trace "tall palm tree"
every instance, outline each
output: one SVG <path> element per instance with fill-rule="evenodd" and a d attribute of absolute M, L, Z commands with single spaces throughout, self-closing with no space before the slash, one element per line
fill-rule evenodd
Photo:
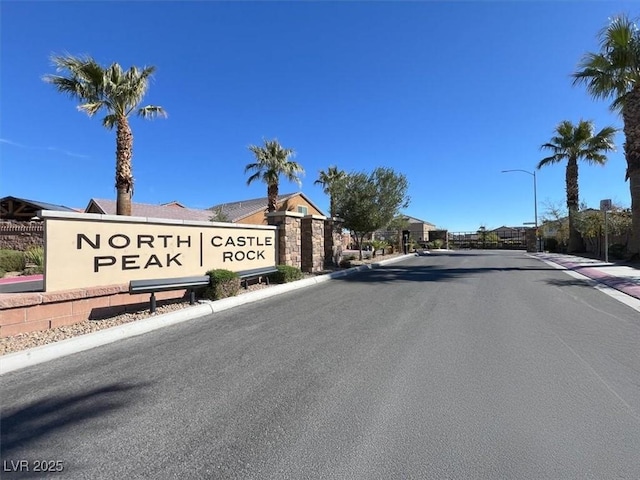
<path fill-rule="evenodd" d="M 576 218 L 579 207 L 578 161 L 582 160 L 590 164 L 604 165 L 607 160 L 605 153 L 616 149 L 613 140 L 618 129 L 611 127 L 605 127 L 594 135 L 594 122 L 581 120 L 575 125 L 565 120 L 556 127 L 554 136 L 540 148 L 544 150 L 549 150 L 552 154 L 539 162 L 536 168 L 565 161 L 567 162 L 565 175 L 567 208 L 569 216 L 569 236 L 568 249 L 570 253 L 582 250 L 582 239 L 576 228 Z"/>
<path fill-rule="evenodd" d="M 155 105 L 139 106 L 148 89 L 148 83 L 155 69 L 153 66 L 140 69 L 134 66 L 125 72 L 117 62 L 103 69 L 92 57 L 65 56 L 52 56 L 52 61 L 58 72 L 65 72 L 66 75 L 44 75 L 44 81 L 53 84 L 59 92 L 67 94 L 81 102 L 77 108 L 91 117 L 103 110 L 106 114 L 102 121 L 104 127 L 111 130 L 116 126 L 116 166 L 115 185 L 117 192 L 117 215 L 131 215 L 131 201 L 134 181 L 131 164 L 133 144 L 133 137 L 128 118 L 134 112 L 139 116 L 146 119 L 168 116 L 163 108 Z"/>
<path fill-rule="evenodd" d="M 629 181 L 630 187 L 632 218 L 632 237 L 628 247 L 629 253 L 636 257 L 640 254 L 640 31 L 635 22 L 624 15 L 612 19 L 609 24 L 599 32 L 600 52 L 585 54 L 579 64 L 579 70 L 573 74 L 574 85 L 584 84 L 589 94 L 596 99 L 612 99 L 611 109 L 622 114 L 625 138 L 624 148 L 627 164 L 626 177 Z"/>
<path fill-rule="evenodd" d="M 301 185 L 300 176 L 305 173 L 303 167 L 291 159 L 295 154 L 294 149 L 283 148 L 279 143 L 277 139 L 272 140 L 264 140 L 264 146 L 251 145 L 248 147 L 255 157 L 256 162 L 246 165 L 245 172 L 255 172 L 247 179 L 247 186 L 259 179 L 267 185 L 267 196 L 268 198 L 267 211 L 270 212 L 277 210 L 277 199 L 279 192 L 279 182 L 280 176 L 284 176 L 288 180 Z"/>
<path fill-rule="evenodd" d="M 314 185 L 322 185 L 325 194 L 329 195 L 330 201 L 330 216 L 333 217 L 337 216 L 335 205 L 335 191 L 340 181 L 346 177 L 346 172 L 340 170 L 335 166 L 330 166 L 325 173 L 322 169 L 319 173 L 319 178 L 314 183 Z"/>

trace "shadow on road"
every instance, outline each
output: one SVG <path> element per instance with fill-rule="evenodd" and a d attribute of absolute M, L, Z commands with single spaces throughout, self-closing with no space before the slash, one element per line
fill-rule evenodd
<path fill-rule="evenodd" d="M 491 272 L 544 271 L 552 271 L 553 269 L 549 267 L 493 267 L 471 268 L 441 268 L 437 266 L 409 266 L 387 265 L 355 274 L 336 278 L 343 281 L 350 282 L 358 282 L 385 283 L 399 281 L 431 282 L 446 281 L 469 277 Z"/>
<path fill-rule="evenodd" d="M 592 288 L 593 286 L 599 284 L 595 280 L 587 279 L 567 278 L 569 279 L 549 279 L 543 280 L 546 284 L 559 287 L 576 286 Z"/>
<path fill-rule="evenodd" d="M 134 398 L 142 398 L 137 393 L 134 397 L 130 392 L 142 388 L 147 385 L 143 383 L 136 384 L 119 383 L 91 390 L 84 393 L 41 400 L 15 410 L 4 408 L 0 416 L 0 456 L 4 461 L 15 448 L 28 447 L 30 443 L 51 435 L 62 435 L 67 428 L 92 418 L 106 415 L 108 412 L 123 408 Z"/>

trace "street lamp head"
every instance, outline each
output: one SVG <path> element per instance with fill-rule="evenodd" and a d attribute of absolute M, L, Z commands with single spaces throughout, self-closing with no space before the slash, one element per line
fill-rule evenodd
<path fill-rule="evenodd" d="M 535 177 L 535 170 L 532 172 L 526 170 L 518 169 L 511 169 L 509 170 L 502 170 L 501 173 L 517 172 L 521 172 L 526 173 Z"/>

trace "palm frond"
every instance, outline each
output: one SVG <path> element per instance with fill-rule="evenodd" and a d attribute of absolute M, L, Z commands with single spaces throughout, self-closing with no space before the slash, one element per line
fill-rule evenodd
<path fill-rule="evenodd" d="M 151 119 L 159 117 L 165 118 L 169 117 L 167 113 L 161 106 L 150 105 L 146 105 L 148 106 L 143 107 L 138 110 L 138 116 L 147 119 Z"/>
<path fill-rule="evenodd" d="M 556 127 L 555 134 L 548 143 L 541 145 L 541 149 L 550 151 L 552 155 L 541 160 L 538 164 L 537 168 L 567 160 L 584 160 L 589 163 L 604 164 L 607 159 L 605 153 L 615 149 L 614 139 L 617 129 L 609 126 L 602 129 L 594 135 L 594 125 L 592 121 L 581 120 L 575 125 L 569 121 L 561 121 Z"/>
<path fill-rule="evenodd" d="M 84 112 L 91 117 L 94 115 L 101 109 L 105 106 L 103 102 L 91 102 L 93 103 L 88 103 L 82 104 L 77 107 L 78 109 L 79 110 Z"/>
<path fill-rule="evenodd" d="M 621 15 L 612 19 L 608 26 L 602 29 L 598 35 L 600 42 L 600 52 L 585 54 L 579 63 L 577 72 L 572 75 L 574 85 L 583 84 L 591 96 L 596 99 L 612 99 L 611 109 L 618 110 L 623 106 L 626 95 L 640 83 L 640 34 L 634 21 L 625 15 Z"/>
<path fill-rule="evenodd" d="M 108 129 L 112 129 L 117 125 L 118 119 L 117 115 L 113 114 L 109 114 L 104 117 L 102 122 L 104 127 Z"/>
<path fill-rule="evenodd" d="M 544 166 L 551 164 L 559 163 L 560 162 L 565 159 L 564 155 L 557 154 L 545 158 L 540 161 L 537 166 L 537 170 Z"/>

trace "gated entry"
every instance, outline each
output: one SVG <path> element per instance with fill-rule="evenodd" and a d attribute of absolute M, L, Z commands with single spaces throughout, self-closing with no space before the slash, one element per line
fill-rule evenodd
<path fill-rule="evenodd" d="M 456 249 L 503 249 L 526 250 L 526 233 L 527 229 L 523 227 L 499 227 L 501 228 L 490 230 L 485 230 L 481 229 L 475 232 L 449 232 L 449 248 Z"/>

